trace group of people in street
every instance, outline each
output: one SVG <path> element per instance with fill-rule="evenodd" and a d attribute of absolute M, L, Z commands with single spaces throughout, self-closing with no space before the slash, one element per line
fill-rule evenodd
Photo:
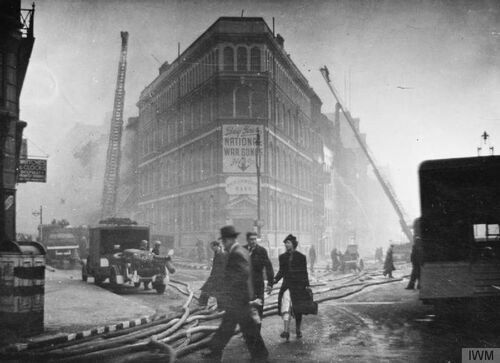
<path fill-rule="evenodd" d="M 239 325 L 253 362 L 266 362 L 269 354 L 261 334 L 261 330 L 265 295 L 270 293 L 274 285 L 283 279 L 278 296 L 278 306 L 279 312 L 283 319 L 283 332 L 279 335 L 288 341 L 290 337 L 290 319 L 295 316 L 296 338 L 302 338 L 301 323 L 303 313 L 311 313 L 312 296 L 309 284 L 306 256 L 297 251 L 298 239 L 290 233 L 283 242 L 287 251 L 279 256 L 279 270 L 274 276 L 274 270 L 266 249 L 258 244 L 258 235 L 254 232 L 247 232 L 246 237 L 247 244 L 241 247 L 236 239 L 240 233 L 235 230 L 234 226 L 226 226 L 221 228 L 219 241 L 210 242 L 214 254 L 211 273 L 205 284 L 202 286 L 199 304 L 205 307 L 210 296 L 216 297 L 218 309 L 225 311 L 221 324 L 211 340 L 209 346 L 209 351 L 204 353 L 204 357 L 218 361 L 222 359 L 223 350 L 232 336 L 237 325 Z M 266 285 L 264 278 L 264 271 L 267 281 Z"/>

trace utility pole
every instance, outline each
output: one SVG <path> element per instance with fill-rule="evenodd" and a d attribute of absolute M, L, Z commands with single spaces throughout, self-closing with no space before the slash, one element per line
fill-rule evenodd
<path fill-rule="evenodd" d="M 256 220 L 258 238 L 261 238 L 261 229 L 262 225 L 261 220 L 261 209 L 260 186 L 260 181 L 261 177 L 260 173 L 261 165 L 261 144 L 260 131 L 257 127 L 256 146 L 256 164 L 257 186 L 257 222 Z"/>

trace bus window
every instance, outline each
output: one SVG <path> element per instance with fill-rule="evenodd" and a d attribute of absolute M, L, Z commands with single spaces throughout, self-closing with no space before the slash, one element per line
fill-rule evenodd
<path fill-rule="evenodd" d="M 474 224 L 474 236 L 475 242 L 500 241 L 500 229 L 498 224 Z"/>

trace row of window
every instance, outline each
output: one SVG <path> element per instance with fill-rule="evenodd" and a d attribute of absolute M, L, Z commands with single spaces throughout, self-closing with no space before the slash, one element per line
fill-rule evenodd
<path fill-rule="evenodd" d="M 269 172 L 272 177 L 295 186 L 301 189 L 307 190 L 311 190 L 312 186 L 313 168 L 310 161 L 302 158 L 288 148 L 274 144 L 270 142 L 267 150 L 269 163 Z"/>
<path fill-rule="evenodd" d="M 277 204 L 275 199 L 271 198 L 268 207 L 268 219 L 267 217 L 268 225 L 270 230 L 284 230 L 308 232 L 312 230 L 312 222 L 313 210 L 309 203 L 295 202 L 277 197 Z"/>
<path fill-rule="evenodd" d="M 215 98 L 212 96 L 204 95 L 192 99 L 191 102 L 184 102 L 180 107 L 179 111 L 171 111 L 168 113 L 160 115 L 157 122 L 153 122 L 142 129 L 141 146 L 141 156 L 145 156 L 158 150 L 174 142 L 195 130 L 208 124 L 214 121 L 215 117 Z"/>
<path fill-rule="evenodd" d="M 290 76 L 289 72 L 286 71 L 284 66 L 278 62 L 270 50 L 266 50 L 266 54 L 265 58 L 266 64 L 266 70 L 270 72 L 279 88 L 291 99 L 293 103 L 297 104 L 307 116 L 311 114 L 311 106 L 309 98 L 297 84 L 294 80 L 295 77 Z M 274 72 L 273 66 L 276 70 Z"/>
<path fill-rule="evenodd" d="M 220 114 L 221 117 L 241 118 L 268 118 L 267 109 L 267 104 L 266 91 L 253 88 L 247 85 L 240 85 L 242 86 L 237 86 L 231 89 L 222 90 L 220 97 L 221 101 Z"/>
<path fill-rule="evenodd" d="M 242 45 L 236 46 L 230 45 L 226 45 L 223 50 L 223 71 L 242 71 L 261 72 L 261 51 L 259 47 L 255 46 L 250 47 Z"/>
<path fill-rule="evenodd" d="M 215 211 L 213 198 L 201 194 L 195 196 L 178 198 L 161 201 L 142 207 L 142 214 L 145 218 L 145 222 L 152 225 L 152 234 L 171 234 L 177 231 L 191 231 L 204 232 L 216 229 L 215 222 Z M 180 205 L 180 212 L 178 209 Z"/>
<path fill-rule="evenodd" d="M 144 130 L 142 138 L 142 157 L 152 153 L 203 126 L 215 120 L 215 100 L 214 96 L 203 95 L 193 99 L 193 102 L 185 102 L 180 107 L 179 113 L 173 112 L 159 116 L 158 122 L 150 123 Z M 221 112 L 223 116 L 235 118 L 248 117 L 265 117 L 266 111 L 266 101 L 264 92 L 254 92 L 249 86 L 237 86 L 233 90 L 221 95 Z M 299 112 L 286 108 L 284 103 L 277 102 L 276 113 L 277 127 L 287 136 L 298 143 L 304 149 L 308 149 L 313 144 L 315 149 L 321 146 L 318 135 L 310 130 L 303 118 L 299 117 Z"/>
<path fill-rule="evenodd" d="M 155 118 L 155 114 L 164 112 L 175 103 L 178 98 L 193 90 L 219 70 L 219 49 L 213 49 L 194 63 L 182 74 L 178 80 L 174 80 L 157 95 L 141 108 L 141 118 L 147 122 Z M 261 51 L 259 47 L 255 46 L 250 47 L 246 46 L 228 46 L 226 45 L 223 50 L 223 60 L 222 69 L 225 71 L 242 71 L 261 72 Z"/>
<path fill-rule="evenodd" d="M 216 174 L 217 164 L 216 148 L 214 143 L 209 141 L 203 144 L 193 144 L 179 152 L 171 153 L 139 169 L 139 191 L 141 196 L 149 195 L 156 192 L 178 186 L 192 183 L 206 179 Z"/>
<path fill-rule="evenodd" d="M 144 222 L 152 225 L 152 234 L 171 234 L 177 231 L 190 232 L 205 232 L 217 229 L 217 226 L 214 225 L 216 221 L 214 199 L 206 194 L 200 194 L 192 196 L 188 196 L 156 202 L 142 207 L 142 214 L 144 217 Z M 272 230 L 280 230 L 310 232 L 313 226 L 312 219 L 312 207 L 306 203 L 289 201 L 282 198 L 277 198 L 277 204 L 275 199 L 271 198 L 268 204 L 265 200 L 263 204 L 264 213 L 264 217 L 266 221 L 265 229 Z"/>

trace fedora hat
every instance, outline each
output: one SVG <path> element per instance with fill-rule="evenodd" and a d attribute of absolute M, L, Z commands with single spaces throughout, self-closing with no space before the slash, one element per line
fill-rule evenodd
<path fill-rule="evenodd" d="M 220 229 L 220 235 L 221 235 L 219 239 L 226 238 L 236 238 L 240 233 L 235 230 L 234 226 L 230 225 L 226 226 L 225 226 Z"/>

